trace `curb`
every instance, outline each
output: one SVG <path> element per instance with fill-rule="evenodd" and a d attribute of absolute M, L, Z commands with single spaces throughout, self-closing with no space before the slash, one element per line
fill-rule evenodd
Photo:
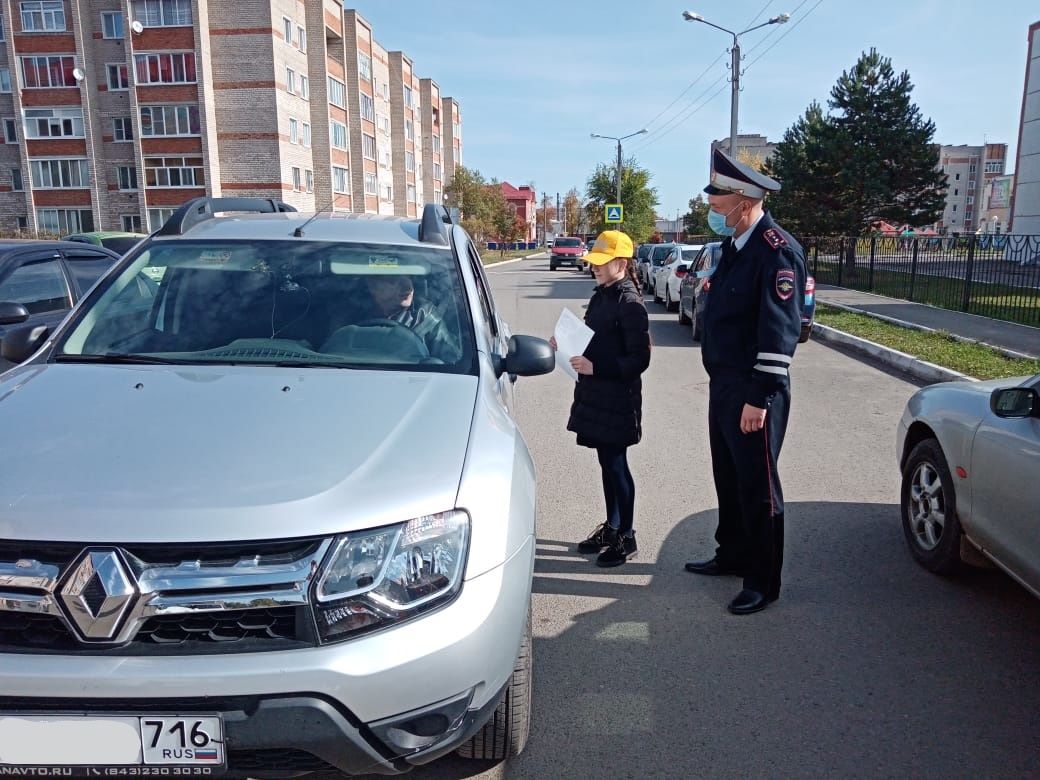
<path fill-rule="evenodd" d="M 503 266 L 523 261 L 544 253 L 540 251 L 521 257 L 508 260 L 500 261 L 489 263 L 483 263 L 485 268 L 491 268 Z M 494 252 L 498 250 L 490 250 Z"/>
<path fill-rule="evenodd" d="M 928 383 L 956 381 L 966 381 L 975 382 L 979 380 L 965 374 L 919 359 L 913 356 L 815 322 L 812 332 L 812 338 L 833 344 L 837 344 L 867 355 L 890 367 L 900 370 Z"/>
<path fill-rule="evenodd" d="M 1007 357 L 1015 359 L 1038 360 L 1038 356 L 1020 352 L 981 341 L 915 323 L 876 313 L 845 304 L 829 301 L 818 297 L 818 301 L 824 305 L 852 313 L 874 318 L 897 326 L 930 333 L 940 333 L 962 343 L 979 345 L 993 350 Z"/>

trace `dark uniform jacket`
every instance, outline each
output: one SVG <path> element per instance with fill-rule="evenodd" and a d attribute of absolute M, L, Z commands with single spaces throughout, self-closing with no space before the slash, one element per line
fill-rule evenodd
<path fill-rule="evenodd" d="M 583 355 L 593 363 L 593 375 L 580 375 L 575 387 L 574 397 L 567 429 L 576 433 L 578 444 L 585 446 L 627 446 L 637 443 L 641 437 L 641 374 L 648 368 L 650 360 L 650 345 L 648 317 L 641 292 L 637 291 L 632 281 L 627 277 L 608 287 L 597 287 L 586 309 L 585 323 L 594 331 L 594 335 Z"/>
<path fill-rule="evenodd" d="M 768 398 L 778 390 L 789 386 L 788 370 L 799 338 L 806 280 L 803 250 L 794 238 L 775 224 L 767 212 L 755 227 L 743 248 L 736 252 L 732 236 L 723 242 L 721 259 L 712 276 L 704 313 L 702 340 L 702 361 L 712 380 L 736 380 L 743 383 L 746 404 L 766 409 Z"/>

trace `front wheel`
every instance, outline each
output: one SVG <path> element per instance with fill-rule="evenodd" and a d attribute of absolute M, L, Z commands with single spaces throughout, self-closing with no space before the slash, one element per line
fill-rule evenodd
<path fill-rule="evenodd" d="M 678 307 L 678 321 L 680 325 L 691 325 L 690 319 L 685 313 L 681 301 Z"/>
<path fill-rule="evenodd" d="M 955 489 L 946 459 L 938 440 L 927 439 L 918 443 L 911 452 L 903 469 L 901 491 L 901 511 L 904 534 L 911 553 L 915 560 L 930 571 L 940 574 L 951 574 L 961 569 L 960 546 L 962 531 L 957 517 Z"/>
<path fill-rule="evenodd" d="M 524 749 L 529 738 L 532 708 L 532 685 L 533 649 L 530 607 L 526 627 L 510 681 L 491 719 L 469 742 L 459 748 L 457 752 L 461 757 L 483 760 L 501 761 L 519 755 Z"/>

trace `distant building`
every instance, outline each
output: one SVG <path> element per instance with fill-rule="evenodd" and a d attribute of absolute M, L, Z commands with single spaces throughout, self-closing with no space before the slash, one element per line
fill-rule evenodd
<path fill-rule="evenodd" d="M 516 212 L 528 224 L 528 231 L 523 240 L 530 241 L 536 240 L 536 221 L 537 199 L 534 191 L 529 185 L 523 185 L 518 188 L 506 182 L 502 182 L 501 187 L 504 196 L 508 203 L 513 206 Z"/>
<path fill-rule="evenodd" d="M 960 145 L 940 147 L 939 167 L 947 177 L 946 203 L 941 221 L 936 227 L 943 233 L 973 233 L 982 227 L 983 219 L 982 215 L 986 207 L 985 197 L 991 181 L 1005 175 L 1008 148 L 1007 144 L 987 144 L 983 146 Z"/>
<path fill-rule="evenodd" d="M 1040 20 L 1029 27 L 1029 40 L 1018 143 L 1015 182 L 1011 201 L 1013 214 L 1010 229 L 1013 233 L 1027 235 L 1035 234 L 1040 235 Z"/>
<path fill-rule="evenodd" d="M 677 219 L 659 219 L 655 220 L 655 231 L 661 238 L 663 242 L 668 242 L 681 241 L 684 230 L 683 222 L 681 218 Z"/>
<path fill-rule="evenodd" d="M 760 166 L 770 159 L 775 151 L 777 144 L 768 140 L 765 136 L 754 134 L 739 134 L 736 141 L 737 158 L 746 163 Z M 711 148 L 712 153 L 716 148 L 729 153 L 729 138 L 712 141 Z"/>
<path fill-rule="evenodd" d="M 982 232 L 995 233 L 1008 233 L 1011 214 L 1011 199 L 1015 178 L 1013 174 L 993 177 L 985 186 L 982 202 L 982 210 L 979 216 L 979 225 Z"/>

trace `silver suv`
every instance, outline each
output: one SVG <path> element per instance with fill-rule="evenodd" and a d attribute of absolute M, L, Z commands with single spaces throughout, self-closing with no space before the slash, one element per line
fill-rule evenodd
<path fill-rule="evenodd" d="M 396 774 L 455 750 L 478 759 L 504 759 L 522 750 L 529 730 L 531 683 L 530 594 L 535 545 L 535 475 L 531 458 L 510 414 L 516 377 L 551 372 L 555 359 L 546 341 L 511 334 L 499 315 L 474 244 L 441 206 L 427 206 L 420 221 L 337 214 L 300 215 L 277 201 L 200 199 L 190 202 L 111 270 L 55 332 L 31 326 L 4 339 L 4 350 L 24 364 L 0 377 L 0 423 L 6 456 L 0 474 L 0 774 L 116 776 L 289 776 L 306 771 Z"/>

